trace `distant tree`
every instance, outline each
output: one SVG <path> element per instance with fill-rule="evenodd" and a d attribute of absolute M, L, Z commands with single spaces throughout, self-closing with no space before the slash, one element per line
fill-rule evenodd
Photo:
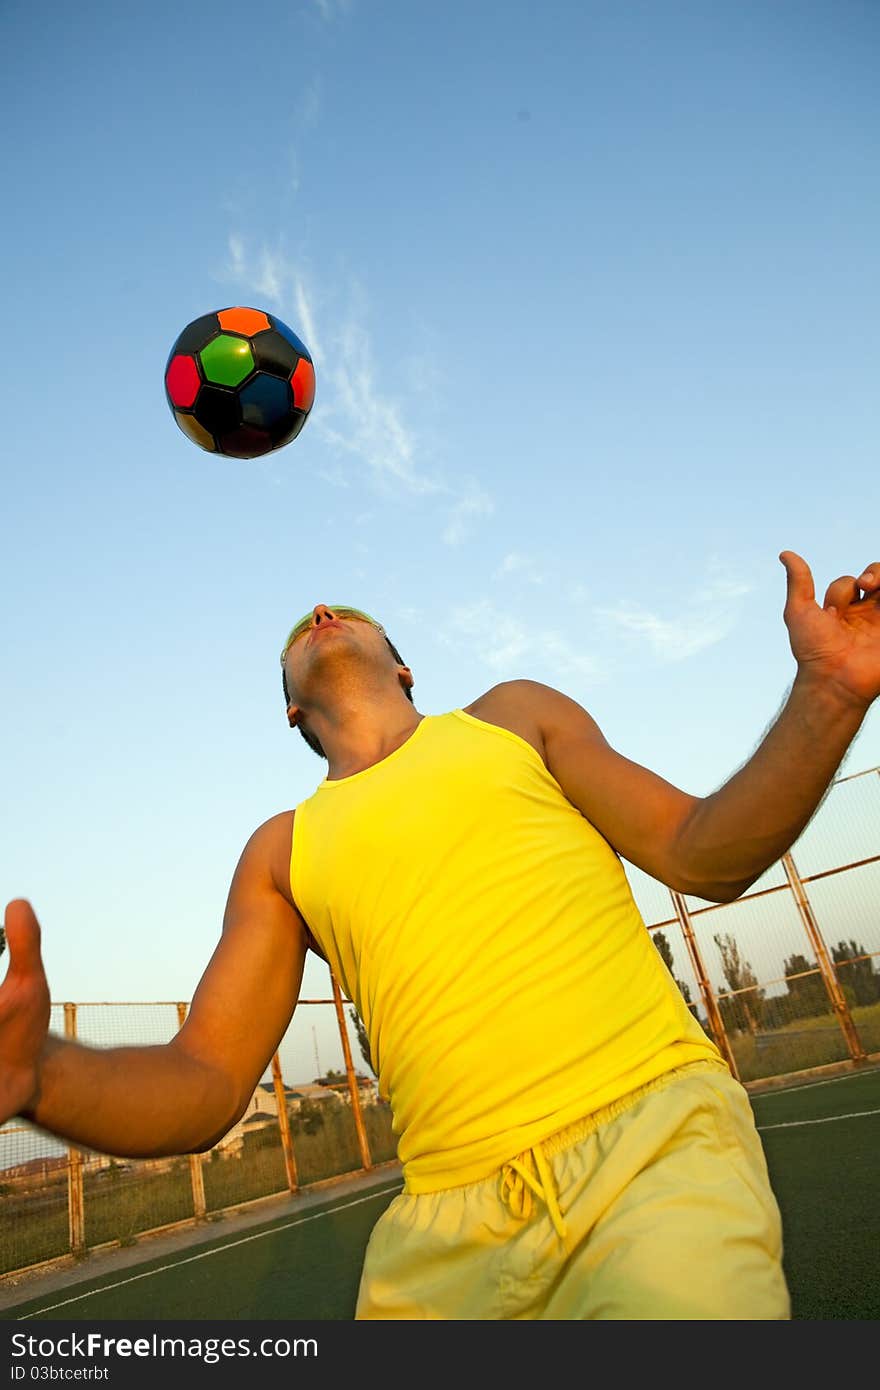
<path fill-rule="evenodd" d="M 370 1050 L 369 1041 L 364 1025 L 356 1010 L 353 1006 L 349 1012 L 357 1037 L 362 1056 L 371 1073 L 376 1077 L 377 1073 L 373 1064 Z"/>
<path fill-rule="evenodd" d="M 786 978 L 788 1016 L 792 1019 L 822 1015 L 830 1010 L 830 1000 L 821 975 L 815 962 L 810 962 L 801 954 L 796 953 L 786 960 L 783 967 Z"/>
<path fill-rule="evenodd" d="M 737 1008 L 735 999 L 731 999 L 721 988 L 716 988 L 717 1005 L 725 1032 L 729 1034 L 741 1031 L 745 1027 L 742 1010 Z"/>
<path fill-rule="evenodd" d="M 668 970 L 673 974 L 673 958 L 671 948 L 667 938 L 662 931 L 657 931 L 652 933 L 652 938 L 655 945 Z"/>
<path fill-rule="evenodd" d="M 837 972 L 839 979 L 846 989 L 851 991 L 855 1003 L 861 1005 L 871 1004 L 880 999 L 880 975 L 875 971 L 872 958 L 863 944 L 851 940 L 839 942 L 832 952 L 833 961 L 838 965 L 846 962 L 846 969 Z"/>
<path fill-rule="evenodd" d="M 749 963 L 741 957 L 738 944 L 731 934 L 722 935 L 716 934 L 713 939 L 721 955 L 723 973 L 732 997 L 720 999 L 719 1004 L 725 1026 L 754 1033 L 761 1021 L 765 991 L 758 986 L 757 979 Z"/>
<path fill-rule="evenodd" d="M 274 1147 L 279 1141 L 279 1132 L 275 1124 L 268 1123 L 254 1127 L 243 1134 L 243 1147 L 245 1151 L 250 1152 L 258 1151 Z M 189 1163 L 187 1159 L 182 1159 L 175 1166 L 181 1168 Z"/>
<path fill-rule="evenodd" d="M 332 1091 L 334 1098 L 338 1098 L 338 1093 L 343 1090 L 348 1091 L 348 1077 L 347 1072 L 329 1069 L 325 1075 L 315 1078 L 313 1084 L 325 1087 Z M 358 1083 L 367 1083 L 368 1079 L 362 1071 L 355 1071 L 354 1076 Z"/>
<path fill-rule="evenodd" d="M 761 1018 L 762 1030 L 771 1031 L 783 1028 L 791 1021 L 793 1017 L 788 994 L 779 994 L 764 998 Z"/>
<path fill-rule="evenodd" d="M 324 1102 L 305 1099 L 300 1102 L 298 1108 L 290 1107 L 289 1114 L 291 1126 L 302 1130 L 305 1134 L 313 1135 L 324 1125 Z"/>
<path fill-rule="evenodd" d="M 654 943 L 661 957 L 692 1012 L 696 1013 L 696 1008 L 692 1002 L 690 988 L 686 982 L 675 977 L 672 951 L 665 934 L 661 931 L 657 931 L 651 934 Z"/>

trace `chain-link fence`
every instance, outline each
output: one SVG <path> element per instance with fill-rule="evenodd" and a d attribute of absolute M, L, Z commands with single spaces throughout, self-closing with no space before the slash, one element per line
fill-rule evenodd
<path fill-rule="evenodd" d="M 746 1086 L 823 1066 L 857 1065 L 880 1052 L 880 768 L 837 780 L 793 850 L 732 904 L 713 904 L 672 892 L 633 867 L 626 866 L 634 896 L 657 947 L 694 1012 Z M 389 1108 L 378 1096 L 375 1080 L 354 1060 L 365 1055 L 355 1013 L 329 974 L 326 998 L 300 998 L 290 1027 L 241 1120 L 207 1153 L 142 1161 L 122 1161 L 64 1144 L 22 1121 L 0 1126 L 0 1275 L 108 1244 L 131 1244 L 142 1234 L 183 1222 L 207 1221 L 249 1202 L 373 1168 L 397 1158 Z M 95 1046 L 167 1043 L 185 1019 L 187 1003 L 54 1004 L 50 1029 Z M 294 1082 L 317 1018 L 334 1042 L 332 1065 L 317 1066 L 315 1083 Z"/>
<path fill-rule="evenodd" d="M 328 973 L 327 999 L 300 998 L 294 1019 L 244 1115 L 222 1139 L 207 1153 L 146 1160 L 121 1160 L 63 1143 L 23 1120 L 0 1126 L 0 1276 L 109 1244 L 132 1245 L 140 1235 L 186 1222 L 209 1221 L 264 1197 L 298 1190 L 345 1174 L 362 1172 L 397 1159 L 389 1105 L 379 1098 L 375 1078 L 356 1062 L 360 1049 L 353 1009 Z M 93 1046 L 166 1044 L 186 1018 L 187 1003 L 56 1003 L 52 1005 L 50 1030 Z M 319 1015 L 325 1061 L 322 1075 L 308 1083 L 297 1082 L 292 1068 L 309 1050 Z M 327 1037 L 339 1039 L 328 1048 Z"/>
<path fill-rule="evenodd" d="M 880 768 L 838 779 L 796 844 L 744 894 L 732 903 L 717 904 L 671 892 L 634 868 L 628 869 L 633 893 L 656 944 L 697 1017 L 722 1050 L 734 1073 L 746 1084 L 836 1063 L 860 1063 L 880 1049 Z"/>

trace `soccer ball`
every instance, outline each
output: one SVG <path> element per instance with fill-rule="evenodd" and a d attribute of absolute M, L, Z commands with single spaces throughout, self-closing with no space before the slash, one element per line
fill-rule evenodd
<path fill-rule="evenodd" d="M 179 335 L 170 351 L 164 375 L 166 399 L 178 426 L 188 438 L 207 451 L 239 459 L 256 458 L 291 442 L 300 432 L 311 410 L 315 392 L 315 368 L 307 348 L 294 332 L 275 316 L 251 307 L 237 306 L 214 311 L 190 322 Z"/>

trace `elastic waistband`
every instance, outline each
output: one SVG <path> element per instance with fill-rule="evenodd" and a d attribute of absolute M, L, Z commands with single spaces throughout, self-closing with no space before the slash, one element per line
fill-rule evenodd
<path fill-rule="evenodd" d="M 532 1213 L 534 1196 L 544 1203 L 560 1240 L 566 1241 L 567 1229 L 559 1204 L 555 1180 L 549 1161 L 553 1156 L 566 1150 L 631 1108 L 648 1094 L 663 1090 L 683 1076 L 701 1072 L 729 1072 L 726 1064 L 710 1060 L 699 1060 L 675 1069 L 641 1086 L 615 1102 L 565 1127 L 503 1164 L 500 1171 L 500 1197 L 515 1217 L 526 1221 Z"/>
<path fill-rule="evenodd" d="M 705 1072 L 730 1074 L 726 1063 L 708 1059 L 700 1059 L 676 1068 L 646 1083 L 612 1103 L 553 1133 L 541 1142 L 541 1149 L 548 1158 L 570 1147 L 597 1130 L 634 1106 L 646 1095 L 664 1089 L 684 1076 Z"/>
<path fill-rule="evenodd" d="M 420 1184 L 414 1188 L 410 1183 L 407 1165 L 403 1166 L 404 1191 L 409 1195 L 449 1190 L 496 1178 L 506 1165 L 515 1160 L 524 1160 L 527 1154 L 532 1153 L 536 1143 L 540 1144 L 542 1152 L 549 1158 L 573 1145 L 637 1104 L 645 1095 L 665 1088 L 683 1076 L 703 1072 L 730 1074 L 727 1064 L 720 1058 L 699 1058 L 665 1071 L 655 1078 L 640 1085 L 614 1101 L 587 1114 L 536 1140 L 524 1151 L 501 1160 L 497 1158 L 492 1166 L 482 1172 L 474 1173 L 463 1179 L 453 1173 L 437 1175 L 436 1182 L 430 1187 Z"/>

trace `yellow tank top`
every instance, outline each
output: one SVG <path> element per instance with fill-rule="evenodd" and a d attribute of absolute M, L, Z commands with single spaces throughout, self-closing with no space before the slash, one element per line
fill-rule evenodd
<path fill-rule="evenodd" d="M 290 885 L 299 910 L 363 1021 L 382 1095 L 390 1102 L 407 1191 L 431 1191 L 479 1180 L 553 1133 L 682 1064 L 721 1055 L 691 1013 L 652 941 L 631 893 L 620 859 L 602 836 L 569 801 L 535 749 L 519 735 L 459 710 L 423 718 L 406 742 L 378 763 L 346 778 L 324 782 L 295 810 Z"/>

